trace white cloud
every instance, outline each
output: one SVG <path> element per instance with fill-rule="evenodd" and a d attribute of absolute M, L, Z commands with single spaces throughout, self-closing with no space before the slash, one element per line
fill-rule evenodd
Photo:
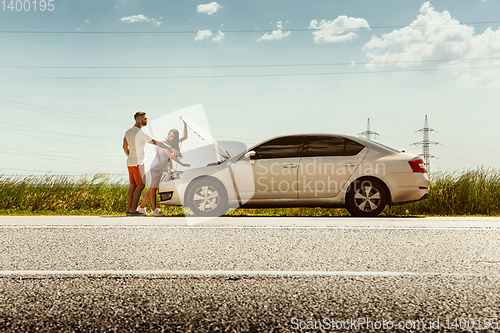
<path fill-rule="evenodd" d="M 315 43 L 335 43 L 349 41 L 357 37 L 357 34 L 353 32 L 349 32 L 344 34 L 346 31 L 364 28 L 370 29 L 368 22 L 362 18 L 349 17 L 342 15 L 331 21 L 323 20 L 319 22 L 313 19 L 310 23 L 310 29 L 320 29 L 313 32 Z"/>
<path fill-rule="evenodd" d="M 139 23 L 146 22 L 151 23 L 157 27 L 161 25 L 161 21 L 162 17 L 158 18 L 160 19 L 148 18 L 141 14 L 137 15 L 134 15 L 126 17 L 121 18 L 120 21 L 126 23 Z"/>
<path fill-rule="evenodd" d="M 210 15 L 214 14 L 216 12 L 221 8 L 223 8 L 221 5 L 216 2 L 211 2 L 213 3 L 205 4 L 201 4 L 197 6 L 197 12 L 204 13 Z"/>
<path fill-rule="evenodd" d="M 221 31 L 219 30 L 217 35 L 212 38 L 212 41 L 215 42 L 221 42 L 225 36 L 225 34 Z"/>
<path fill-rule="evenodd" d="M 257 39 L 257 41 L 266 40 L 274 40 L 281 39 L 290 35 L 291 32 L 289 31 L 283 33 L 282 28 L 282 21 L 279 21 L 276 23 L 278 30 L 274 30 L 271 34 L 266 33 L 261 37 Z"/>
<path fill-rule="evenodd" d="M 91 23 L 87 20 L 85 20 L 85 23 L 89 24 Z"/>
<path fill-rule="evenodd" d="M 201 41 L 205 39 L 209 38 L 213 35 L 212 34 L 211 30 L 199 30 L 196 37 L 195 37 L 194 41 Z"/>
<path fill-rule="evenodd" d="M 213 36 L 213 37 L 211 40 L 214 42 L 221 42 L 225 36 L 225 34 L 221 31 L 219 30 L 216 35 L 213 34 L 211 30 L 199 30 L 196 37 L 195 37 L 194 41 L 201 41 L 205 39 L 211 39 L 209 38 Z"/>
<path fill-rule="evenodd" d="M 368 68 L 391 65 L 401 68 L 420 68 L 425 61 L 425 68 L 447 69 L 481 67 L 500 66 L 500 60 L 484 58 L 500 58 L 500 28 L 496 30 L 488 28 L 481 34 L 475 34 L 473 27 L 462 24 L 457 20 L 452 18 L 448 11 L 439 12 L 434 9 L 429 2 L 425 2 L 420 9 L 420 13 L 410 25 L 383 35 L 379 38 L 375 36 L 362 48 L 367 52 L 366 56 L 371 59 Z M 500 87 L 500 72 L 486 68 L 469 72 L 462 70 L 458 71 L 454 74 L 459 75 L 458 84 L 465 86 L 483 84 Z M 443 62 L 428 62 L 432 60 L 477 59 L 478 57 L 483 59 L 473 61 L 459 60 Z"/>

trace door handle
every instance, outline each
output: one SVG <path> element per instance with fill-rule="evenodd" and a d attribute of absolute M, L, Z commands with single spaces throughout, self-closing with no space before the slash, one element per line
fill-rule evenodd
<path fill-rule="evenodd" d="M 356 163 L 344 163 L 343 166 L 356 166 Z"/>
<path fill-rule="evenodd" d="M 295 168 L 299 165 L 296 164 L 283 164 L 283 168 Z"/>

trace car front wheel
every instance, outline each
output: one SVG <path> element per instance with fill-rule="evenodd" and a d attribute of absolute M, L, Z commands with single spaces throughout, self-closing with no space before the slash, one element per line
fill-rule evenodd
<path fill-rule="evenodd" d="M 212 179 L 207 178 L 195 181 L 189 188 L 186 197 L 187 204 L 188 206 L 196 216 L 220 216 L 225 214 L 228 209 L 228 201 L 225 189 L 220 183 Z"/>
<path fill-rule="evenodd" d="M 384 187 L 379 180 L 368 179 L 363 180 L 357 180 L 350 185 L 350 188 L 347 194 L 346 201 L 347 209 L 352 216 L 363 217 L 371 217 L 379 215 L 384 209 L 387 202 L 388 195 Z"/>

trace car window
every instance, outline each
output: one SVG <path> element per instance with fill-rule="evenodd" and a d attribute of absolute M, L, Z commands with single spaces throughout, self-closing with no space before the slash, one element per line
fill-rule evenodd
<path fill-rule="evenodd" d="M 309 136 L 306 145 L 307 147 L 304 156 L 309 157 L 332 156 L 353 156 L 358 154 L 365 146 L 346 138 L 335 136 Z"/>
<path fill-rule="evenodd" d="M 271 159 L 278 158 L 299 157 L 299 149 L 302 143 L 302 137 L 298 136 L 288 136 L 274 139 L 270 141 L 264 143 L 252 149 L 256 152 L 255 159 Z"/>
<path fill-rule="evenodd" d="M 341 137 L 331 136 L 309 136 L 308 139 L 307 152 L 306 150 L 305 156 L 309 157 L 322 156 L 343 156 L 344 150 L 344 143 L 345 139 Z"/>
<path fill-rule="evenodd" d="M 353 141 L 349 139 L 345 139 L 345 145 L 344 156 L 353 156 L 358 154 L 364 147 L 363 145 Z"/>

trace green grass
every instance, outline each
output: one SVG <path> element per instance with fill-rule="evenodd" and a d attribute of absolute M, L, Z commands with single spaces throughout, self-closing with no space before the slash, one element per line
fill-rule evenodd
<path fill-rule="evenodd" d="M 126 196 L 128 185 L 121 179 L 112 177 L 106 174 L 99 174 L 91 177 L 87 176 L 77 177 L 51 175 L 22 177 L 0 175 L 0 215 L 124 215 L 126 208 Z M 500 170 L 478 168 L 461 172 L 438 172 L 431 175 L 430 197 L 426 200 L 406 205 L 387 207 L 381 216 L 461 216 L 465 215 L 500 216 Z M 228 212 L 228 216 L 350 216 L 345 209 L 323 208 L 281 208 L 279 209 L 239 209 Z M 162 211 L 169 216 L 180 216 L 184 214 L 182 208 L 162 206 Z M 147 209 L 151 209 L 150 202 Z"/>
<path fill-rule="evenodd" d="M 126 206 L 126 189 L 120 181 L 103 174 L 99 174 L 92 177 L 83 176 L 79 178 L 67 176 L 55 176 L 47 175 L 43 176 L 15 177 L 0 176 L 0 211 L 5 212 L 29 212 L 33 213 L 50 212 L 59 214 L 73 211 L 82 213 L 103 212 L 115 213 L 123 211 L 123 207 Z"/>
<path fill-rule="evenodd" d="M 114 178 L 106 174 L 98 174 L 91 177 L 85 175 L 78 177 L 55 175 L 33 176 L 24 177 L 18 176 L 11 177 L 0 175 L 0 215 L 124 215 L 127 207 L 127 195 L 128 185 L 120 178 Z M 182 209 L 178 207 L 164 207 L 163 212 L 173 216 L 179 216 L 183 215 Z M 151 210 L 150 201 L 147 207 Z"/>
<path fill-rule="evenodd" d="M 488 168 L 479 168 L 475 169 L 452 173 L 446 172 L 440 172 L 430 175 L 431 184 L 429 197 L 425 200 L 405 205 L 391 207 L 386 209 L 382 214 L 395 215 L 403 215 L 407 214 L 431 216 L 462 216 L 471 215 L 494 216 L 500 216 L 500 170 Z"/>

